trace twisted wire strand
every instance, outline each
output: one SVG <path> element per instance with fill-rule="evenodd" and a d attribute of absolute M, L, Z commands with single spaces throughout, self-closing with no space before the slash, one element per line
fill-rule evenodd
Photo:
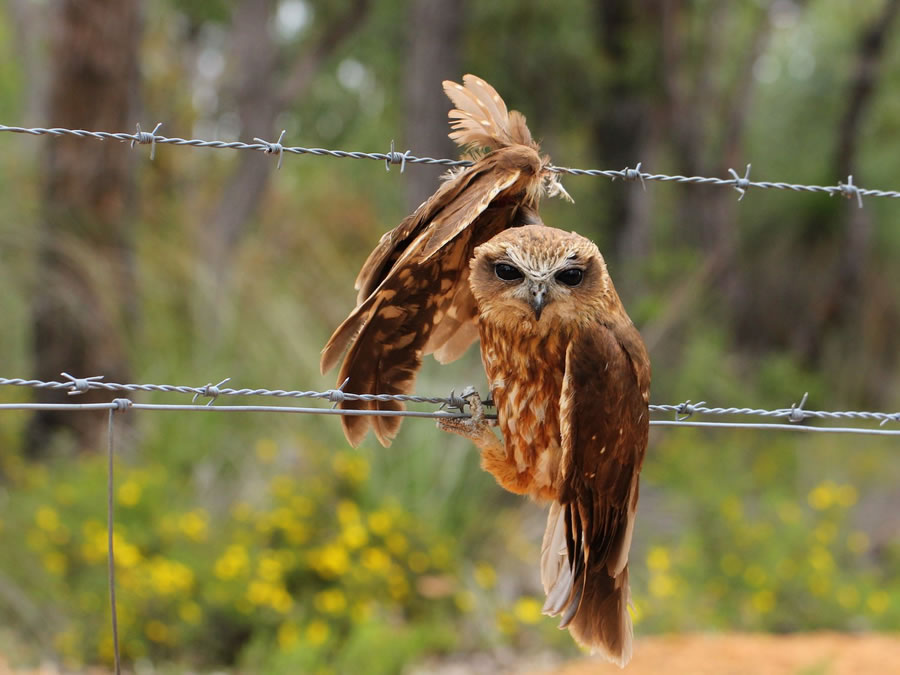
<path fill-rule="evenodd" d="M 338 389 L 314 391 L 250 388 L 237 389 L 225 387 L 210 384 L 201 387 L 158 384 L 126 384 L 103 382 L 98 377 L 76 378 L 64 373 L 68 379 L 64 381 L 29 380 L 18 378 L 0 378 L 0 385 L 67 391 L 69 395 L 76 395 L 92 390 L 115 392 L 155 392 L 193 394 L 195 399 L 205 396 L 211 400 L 205 405 L 135 403 L 128 399 L 118 398 L 111 402 L 86 404 L 20 403 L 0 404 L 0 410 L 100 410 L 133 408 L 143 410 L 245 412 L 274 412 L 308 414 L 364 416 L 392 416 L 430 418 L 451 418 L 468 417 L 463 411 L 466 404 L 464 396 L 453 392 L 447 397 L 385 394 L 355 394 Z M 812 427 L 797 424 L 809 420 L 859 420 L 879 422 L 882 427 L 889 422 L 900 422 L 900 412 L 807 410 L 803 408 L 805 396 L 800 404 L 785 408 L 770 409 L 743 407 L 708 407 L 704 402 L 692 403 L 688 401 L 677 404 L 653 404 L 649 406 L 651 412 L 674 414 L 675 420 L 652 420 L 651 424 L 661 426 L 780 429 L 837 433 L 867 433 L 879 435 L 900 435 L 900 430 L 857 427 Z M 342 410 L 334 408 L 251 405 L 211 406 L 218 396 L 265 396 L 296 399 L 306 398 L 327 400 L 336 404 L 342 401 L 397 401 L 438 405 L 440 409 L 433 411 Z M 789 424 L 722 422 L 699 422 L 688 419 L 694 415 L 725 416 L 754 416 L 787 420 Z M 459 411 L 451 412 L 445 408 Z"/>
<path fill-rule="evenodd" d="M 387 153 L 350 151 L 282 145 L 281 140 L 270 142 L 257 138 L 255 143 L 216 141 L 171 137 L 140 131 L 133 133 L 78 130 L 58 128 L 8 126 L 0 124 L 0 131 L 37 136 L 47 135 L 57 137 L 66 136 L 144 144 L 152 144 L 151 159 L 157 145 L 170 145 L 219 149 L 248 150 L 278 155 L 279 167 L 284 153 L 357 159 L 367 159 L 386 162 L 387 168 L 392 164 L 399 164 L 402 171 L 406 164 L 422 164 L 461 167 L 472 166 L 472 161 L 414 156 L 408 150 L 402 153 L 392 150 Z M 605 177 L 615 179 L 667 182 L 733 187 L 739 193 L 742 200 L 749 188 L 782 190 L 839 195 L 849 198 L 856 198 L 862 208 L 862 197 L 900 198 L 900 191 L 863 188 L 853 184 L 852 175 L 845 183 L 829 186 L 809 185 L 775 181 L 750 181 L 749 176 L 750 164 L 742 178 L 731 168 L 732 178 L 674 175 L 645 172 L 640 170 L 641 163 L 634 168 L 625 168 L 620 170 L 598 169 L 582 169 L 551 165 L 548 170 L 558 173 L 579 176 Z"/>

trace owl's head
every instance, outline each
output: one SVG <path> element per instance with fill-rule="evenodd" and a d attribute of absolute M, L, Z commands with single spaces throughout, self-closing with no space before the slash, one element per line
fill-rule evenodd
<path fill-rule="evenodd" d="M 596 315 L 616 296 L 602 256 L 594 243 L 579 234 L 541 225 L 529 225 L 505 230 L 477 248 L 471 263 L 470 285 L 478 306 L 481 320 L 505 324 L 511 329 L 530 329 L 536 332 L 543 332 L 576 322 L 596 320 Z"/>

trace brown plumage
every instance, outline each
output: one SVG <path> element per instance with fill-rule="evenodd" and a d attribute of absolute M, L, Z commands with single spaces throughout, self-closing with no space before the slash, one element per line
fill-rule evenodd
<path fill-rule="evenodd" d="M 444 90 L 456 106 L 450 113 L 453 140 L 472 151 L 488 150 L 471 167 L 452 173 L 433 195 L 395 229 L 385 234 L 362 268 L 357 278 L 358 304 L 327 342 L 320 361 L 323 374 L 335 366 L 346 349 L 337 383 L 347 380 L 346 391 L 360 394 L 411 394 L 423 355 L 431 353 L 443 364 L 457 358 L 477 337 L 475 303 L 468 285 L 469 264 L 476 247 L 505 229 L 539 221 L 536 210 L 542 193 L 563 194 L 555 175 L 546 170 L 549 159 L 541 157 L 521 114 L 509 110 L 495 90 L 480 78 L 466 74 L 463 86 L 446 80 Z M 379 442 L 388 446 L 402 423 L 399 417 L 343 417 L 342 422 L 348 442 L 357 446 L 372 425 Z M 343 409 L 401 410 L 406 406 L 396 401 L 346 401 L 340 404 Z"/>
<path fill-rule="evenodd" d="M 648 356 L 639 334 L 625 312 L 597 247 L 582 236 L 537 224 L 503 232 L 476 249 L 471 265 L 471 287 L 477 306 L 482 356 L 504 441 L 499 440 L 485 420 L 477 397 L 472 400 L 472 420 L 440 420 L 439 427 L 471 438 L 481 449 L 483 466 L 504 488 L 551 504 L 542 550 L 541 574 L 546 594 L 545 613 L 561 616 L 561 623 L 580 644 L 590 647 L 622 666 L 629 661 L 632 649 L 632 627 L 629 615 L 628 559 L 638 498 L 638 477 L 648 440 L 650 367 Z"/>

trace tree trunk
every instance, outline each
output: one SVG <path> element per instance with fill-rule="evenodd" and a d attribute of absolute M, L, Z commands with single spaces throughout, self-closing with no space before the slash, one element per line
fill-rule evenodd
<path fill-rule="evenodd" d="M 132 151 L 125 144 L 62 137 L 48 139 L 43 161 L 43 211 L 40 226 L 39 275 L 32 302 L 33 350 L 36 377 L 46 380 L 60 379 L 61 370 L 80 376 L 104 375 L 110 381 L 128 381 L 130 372 L 126 352 L 127 337 L 135 314 L 132 234 L 135 194 Z M 139 76 L 140 19 L 137 0 L 62 0 L 52 14 L 50 74 L 47 117 L 51 126 L 121 131 L 134 126 Z M 40 411 L 32 420 L 27 433 L 26 452 L 32 457 L 44 456 L 63 431 L 71 434 L 75 450 L 97 449 L 106 421 L 102 413 Z M 65 393 L 41 391 L 37 400 L 44 402 L 73 402 Z M 91 392 L 77 397 L 79 404 L 110 399 L 109 392 Z"/>
<path fill-rule="evenodd" d="M 455 157 L 458 151 L 448 137 L 447 112 L 451 106 L 439 87 L 444 79 L 460 80 L 460 43 L 465 3 L 436 0 L 414 0 L 410 11 L 409 30 L 409 55 L 406 76 L 406 122 L 408 147 L 418 156 Z M 435 191 L 443 168 L 419 165 L 409 172 L 407 195 L 409 210 L 413 210 Z"/>

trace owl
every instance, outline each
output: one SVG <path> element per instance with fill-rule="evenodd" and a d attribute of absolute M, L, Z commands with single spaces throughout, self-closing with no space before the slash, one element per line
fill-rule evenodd
<path fill-rule="evenodd" d="M 444 90 L 456 107 L 450 111 L 451 138 L 474 154 L 474 165 L 451 173 L 435 193 L 394 229 L 385 234 L 364 264 L 356 281 L 357 305 L 324 346 L 320 363 L 323 374 L 335 366 L 346 351 L 337 381 L 349 392 L 359 394 L 411 394 L 423 355 L 432 354 L 442 364 L 456 359 L 477 339 L 476 306 L 468 283 L 469 263 L 476 247 L 509 228 L 540 222 L 536 212 L 542 194 L 566 196 L 555 173 L 548 170 L 549 158 L 541 156 L 522 115 L 508 109 L 494 88 L 478 77 L 466 75 L 462 85 L 446 80 Z M 387 447 L 399 429 L 401 417 L 341 417 L 347 441 L 357 446 L 372 425 L 377 439 Z M 405 406 L 398 401 L 344 401 L 340 405 L 343 409 L 400 410 Z"/>
<path fill-rule="evenodd" d="M 568 628 L 575 640 L 624 667 L 632 653 L 632 625 L 629 613 L 628 559 L 638 499 L 638 479 L 648 440 L 650 363 L 643 341 L 624 309 L 597 246 L 582 236 L 542 225 L 528 225 L 499 233 L 475 249 L 470 266 L 470 286 L 476 305 L 482 357 L 503 440 L 498 439 L 485 417 L 479 397 L 471 397 L 472 419 L 439 419 L 439 428 L 471 438 L 480 449 L 482 465 L 505 489 L 549 504 L 549 514 L 542 547 L 541 576 L 546 595 L 544 613 L 561 616 L 560 628 Z"/>

